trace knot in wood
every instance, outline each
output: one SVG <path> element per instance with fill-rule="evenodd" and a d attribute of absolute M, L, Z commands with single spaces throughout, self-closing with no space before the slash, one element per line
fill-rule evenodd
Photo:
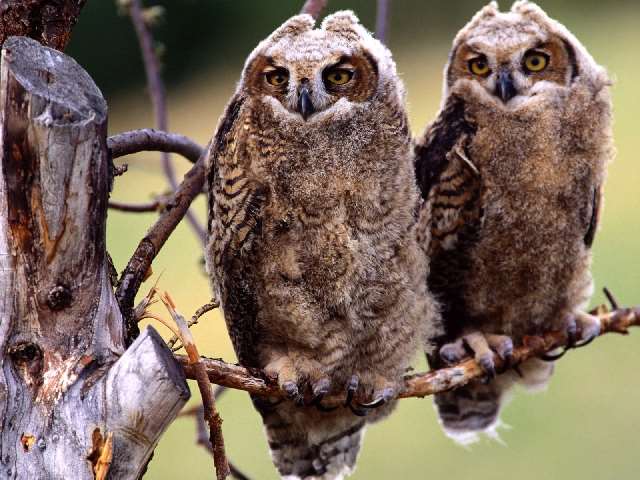
<path fill-rule="evenodd" d="M 72 296 L 71 292 L 67 286 L 61 285 L 57 285 L 51 289 L 48 293 L 46 298 L 46 302 L 50 309 L 54 311 L 58 311 L 68 307 L 72 301 Z"/>

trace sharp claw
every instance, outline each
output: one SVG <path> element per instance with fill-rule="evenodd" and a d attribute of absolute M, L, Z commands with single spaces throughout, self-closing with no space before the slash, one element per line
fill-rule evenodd
<path fill-rule="evenodd" d="M 352 401 L 359 384 L 359 380 L 357 376 L 353 375 L 349 381 L 347 388 L 347 395 L 345 403 L 345 406 L 349 406 L 351 408 Z"/>
<path fill-rule="evenodd" d="M 363 410 L 349 403 L 348 406 L 352 413 L 357 416 L 364 417 L 368 415 L 369 411 L 367 410 Z"/>
<path fill-rule="evenodd" d="M 488 380 L 492 380 L 496 375 L 495 365 L 492 358 L 489 356 L 484 356 L 476 360 L 481 367 L 485 373 L 488 378 Z"/>
<path fill-rule="evenodd" d="M 580 343 L 576 343 L 573 347 L 574 349 L 581 348 L 590 344 L 598 335 L 593 335 L 595 336 L 592 336 L 586 340 Z"/>
<path fill-rule="evenodd" d="M 556 354 L 552 354 L 546 353 L 539 356 L 540 359 L 547 362 L 552 362 L 557 360 L 561 358 L 567 353 L 568 349 L 564 348 L 560 353 Z"/>
<path fill-rule="evenodd" d="M 311 401 L 311 405 L 315 406 L 319 411 L 326 412 L 330 412 L 338 408 L 337 406 L 331 407 L 327 407 L 321 404 L 322 400 L 329 391 L 330 389 L 330 380 L 326 379 L 322 379 L 315 384 L 313 388 L 313 397 Z"/>
<path fill-rule="evenodd" d="M 395 392 L 393 388 L 387 387 L 389 388 L 385 388 L 380 396 L 372 401 L 367 403 L 357 403 L 357 406 L 361 408 L 371 409 L 380 407 L 384 405 L 390 401 L 395 396 Z"/>

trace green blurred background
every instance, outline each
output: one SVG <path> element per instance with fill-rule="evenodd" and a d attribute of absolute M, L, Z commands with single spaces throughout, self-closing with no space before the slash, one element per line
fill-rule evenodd
<path fill-rule="evenodd" d="M 486 440 L 465 450 L 441 434 L 430 399 L 404 399 L 391 419 L 369 428 L 354 479 L 439 478 L 483 480 L 574 479 L 591 480 L 640 478 L 640 464 L 635 455 L 640 427 L 640 381 L 636 369 L 640 364 L 640 333 L 634 332 L 629 339 L 608 335 L 587 348 L 568 354 L 557 366 L 557 372 L 548 391 L 532 396 L 518 391 L 502 417 L 513 428 L 500 430 L 504 444 Z M 594 270 L 598 291 L 606 284 L 624 304 L 640 303 L 639 279 L 640 186 L 638 119 L 640 115 L 640 55 L 640 7 L 636 1 L 540 1 L 550 15 L 568 26 L 614 77 L 615 133 L 618 155 L 610 170 L 603 223 L 595 244 Z M 165 18 L 155 30 L 156 39 L 162 44 L 164 72 L 168 82 L 169 127 L 205 145 L 234 86 L 247 53 L 287 17 L 297 12 L 303 1 L 169 0 L 156 3 L 166 8 Z M 137 43 L 127 16 L 118 16 L 114 1 L 93 0 L 84 9 L 68 52 L 87 68 L 106 95 L 110 108 L 110 132 L 154 126 Z M 472 1 L 420 1 L 396 0 L 392 2 L 389 43 L 407 87 L 410 116 L 414 131 L 421 131 L 438 110 L 441 74 L 452 37 L 484 2 Z M 209 287 L 202 271 L 200 246 L 185 225 L 180 226 L 154 263 L 154 278 L 160 276 L 159 287 L 170 291 L 182 312 L 189 315 L 210 298 Z M 230 391 L 219 402 L 229 457 L 253 479 L 277 479 L 269 458 L 259 419 L 244 392 Z M 172 424 L 160 443 L 146 478 L 213 478 L 211 457 L 195 443 L 195 426 L 192 418 L 181 418 Z M 144 202 L 166 189 L 157 154 L 148 153 L 125 159 L 130 171 L 116 180 L 114 199 Z M 119 271 L 154 218 L 154 214 L 135 215 L 112 212 L 109 217 L 108 247 Z M 202 354 L 236 361 L 223 322 L 218 314 L 209 314 L 193 329 Z M 369 28 L 373 28 L 375 12 L 374 0 L 329 1 L 329 10 L 352 7 Z M 205 204 L 201 197 L 193 207 L 204 219 Z M 180 173 L 189 165 L 180 158 L 173 159 Z M 416 368 L 425 369 L 424 361 L 417 359 Z M 599 292 L 592 303 L 604 301 Z"/>

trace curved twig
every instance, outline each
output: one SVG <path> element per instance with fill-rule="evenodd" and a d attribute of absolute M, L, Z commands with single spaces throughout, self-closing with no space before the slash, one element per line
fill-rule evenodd
<path fill-rule="evenodd" d="M 151 202 L 138 204 L 134 204 L 122 202 L 114 201 L 109 201 L 108 205 L 109 209 L 125 212 L 134 213 L 140 213 L 153 212 L 157 211 L 160 206 L 160 202 L 157 200 Z"/>
<path fill-rule="evenodd" d="M 120 133 L 112 136 L 107 139 L 107 145 L 111 153 L 112 158 L 116 158 L 144 151 L 155 151 L 177 153 L 189 160 L 191 163 L 195 163 L 203 152 L 203 148 L 191 139 L 182 135 L 154 129 L 140 129 Z"/>
<path fill-rule="evenodd" d="M 405 386 L 398 398 L 423 397 L 460 387 L 473 380 L 485 375 L 482 369 L 474 360 L 470 359 L 454 366 L 429 372 L 421 373 L 405 377 Z M 235 389 L 244 390 L 255 395 L 286 398 L 286 393 L 279 388 L 275 379 L 268 376 L 260 370 L 226 363 L 222 360 L 203 358 L 202 362 L 212 383 Z M 551 332 L 541 336 L 526 337 L 523 346 L 514 349 L 513 356 L 514 365 L 521 363 L 530 358 L 536 357 L 568 344 L 566 334 L 562 332 Z M 601 320 L 601 334 L 608 333 L 627 334 L 630 327 L 640 325 L 640 306 L 632 308 L 618 309 L 610 312 L 601 309 L 595 313 Z M 193 368 L 189 366 L 187 359 L 181 355 L 175 355 L 185 369 L 186 377 L 193 379 L 195 375 Z M 494 360 L 498 369 L 504 367 L 502 359 L 495 355 Z M 326 400 L 336 403 L 345 401 L 341 396 Z"/>
<path fill-rule="evenodd" d="M 152 35 L 145 21 L 141 5 L 139 0 L 128 0 L 128 9 L 140 46 L 144 64 L 149 92 L 153 107 L 157 128 L 166 131 L 168 127 L 165 90 L 160 73 L 160 65 L 154 48 Z M 173 165 L 167 152 L 163 152 L 161 157 L 164 172 L 169 182 L 171 189 L 175 191 L 178 187 L 178 183 Z M 203 245 L 206 240 L 206 232 L 192 211 L 187 210 L 186 216 L 189 223 Z"/>

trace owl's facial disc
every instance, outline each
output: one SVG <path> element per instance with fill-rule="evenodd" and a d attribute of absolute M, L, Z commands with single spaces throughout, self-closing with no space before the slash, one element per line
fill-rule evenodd
<path fill-rule="evenodd" d="M 302 56 L 284 54 L 259 56 L 249 67 L 246 77 L 247 86 L 253 94 L 277 100 L 284 110 L 294 115 L 290 118 L 306 122 L 313 120 L 321 112 L 329 112 L 334 105 L 344 103 L 339 100 L 345 99 L 350 102 L 363 102 L 369 100 L 377 89 L 378 77 L 377 62 L 365 52 L 348 53 L 341 49 L 332 54 L 320 56 L 314 51 Z"/>

